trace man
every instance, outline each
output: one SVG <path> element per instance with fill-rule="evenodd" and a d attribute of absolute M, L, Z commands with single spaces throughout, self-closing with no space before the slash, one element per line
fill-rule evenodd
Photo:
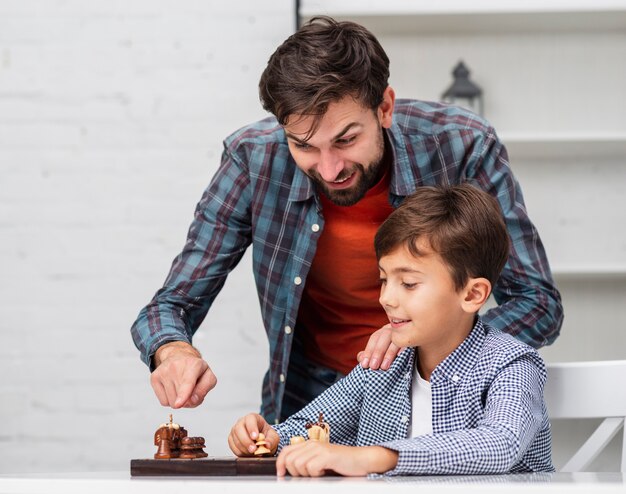
<path fill-rule="evenodd" d="M 510 169 L 505 149 L 488 123 L 463 109 L 418 101 L 398 100 L 388 83 L 389 60 L 373 34 L 355 23 L 338 23 L 329 18 L 315 18 L 286 40 L 271 57 L 259 83 L 263 107 L 275 115 L 239 130 L 226 139 L 221 166 L 199 202 L 184 250 L 175 260 L 163 288 L 141 312 L 131 331 L 144 361 L 152 368 L 151 384 L 162 405 L 196 407 L 217 382 L 213 372 L 190 342 L 228 275 L 251 243 L 253 247 L 253 269 L 270 350 L 270 368 L 264 379 L 261 413 L 271 423 L 295 412 L 353 368 L 358 351 L 361 366 L 387 369 L 400 349 L 392 344 L 384 313 L 378 305 L 379 287 L 377 263 L 372 245 L 376 229 L 397 206 L 419 186 L 469 182 L 495 196 L 503 212 L 512 244 L 509 260 L 492 292 L 499 306 L 485 313 L 482 320 L 536 347 L 551 343 L 557 336 L 563 319 L 559 292 L 555 288 L 541 241 L 526 212 L 521 191 Z"/>

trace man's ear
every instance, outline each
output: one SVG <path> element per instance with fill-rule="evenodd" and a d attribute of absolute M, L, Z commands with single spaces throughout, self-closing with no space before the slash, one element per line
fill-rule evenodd
<path fill-rule="evenodd" d="M 470 278 L 467 283 L 462 292 L 463 298 L 462 303 L 462 307 L 465 312 L 472 313 L 477 313 L 487 300 L 491 292 L 491 283 L 485 278 Z"/>
<path fill-rule="evenodd" d="M 378 115 L 380 123 L 383 128 L 389 128 L 391 127 L 394 108 L 395 100 L 395 93 L 392 87 L 388 86 L 385 90 L 383 94 L 383 99 L 382 103 L 378 106 Z"/>

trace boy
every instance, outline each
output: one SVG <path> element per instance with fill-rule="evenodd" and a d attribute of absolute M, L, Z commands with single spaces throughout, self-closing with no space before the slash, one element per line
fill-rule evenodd
<path fill-rule="evenodd" d="M 380 302 L 389 318 L 394 345 L 405 348 L 386 373 L 357 366 L 351 373 L 284 422 L 272 427 L 258 414 L 248 414 L 235 424 L 228 439 L 232 452 L 241 457 L 254 452 L 254 440 L 262 431 L 271 445 L 271 452 L 281 451 L 277 461 L 277 475 L 318 476 L 330 469 L 344 476 L 383 473 L 390 475 L 434 474 L 481 474 L 551 471 L 551 434 L 543 394 L 546 372 L 542 359 L 533 348 L 482 323 L 478 315 L 508 257 L 509 239 L 496 199 L 468 184 L 445 187 L 421 187 L 387 218 L 376 234 L 375 243 L 381 278 Z M 331 426 L 331 444 L 310 441 L 290 446 L 290 436 L 306 436 L 305 423 L 315 421 L 321 411 Z"/>

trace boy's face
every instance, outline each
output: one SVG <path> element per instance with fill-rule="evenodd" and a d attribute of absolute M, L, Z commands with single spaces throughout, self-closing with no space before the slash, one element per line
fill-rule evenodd
<path fill-rule="evenodd" d="M 410 347 L 419 346 L 421 350 L 427 350 L 445 356 L 452 352 L 465 338 L 471 329 L 475 314 L 467 312 L 464 307 L 465 290 L 456 291 L 449 269 L 440 256 L 424 241 L 418 241 L 417 246 L 424 255 L 416 257 L 411 254 L 406 246 L 400 246 L 388 255 L 382 257 L 379 262 L 381 285 L 380 302 L 386 312 L 391 324 L 393 343 L 399 347 Z"/>
<path fill-rule="evenodd" d="M 391 125 L 394 99 L 393 89 L 387 88 L 383 103 L 374 111 L 363 106 L 352 98 L 348 97 L 330 104 L 316 131 L 308 140 L 304 141 L 315 120 L 312 116 L 291 116 L 284 127 L 290 151 L 298 167 L 308 175 L 328 198 L 337 205 L 350 206 L 362 199 L 367 192 L 382 176 L 384 148 L 383 128 L 387 128 Z"/>

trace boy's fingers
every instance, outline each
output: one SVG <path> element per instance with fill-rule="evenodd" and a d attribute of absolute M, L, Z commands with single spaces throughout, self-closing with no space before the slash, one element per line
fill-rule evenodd
<path fill-rule="evenodd" d="M 245 428 L 249 438 L 254 441 L 258 438 L 259 430 L 259 416 L 255 414 L 250 414 L 244 417 L 244 422 Z"/>

